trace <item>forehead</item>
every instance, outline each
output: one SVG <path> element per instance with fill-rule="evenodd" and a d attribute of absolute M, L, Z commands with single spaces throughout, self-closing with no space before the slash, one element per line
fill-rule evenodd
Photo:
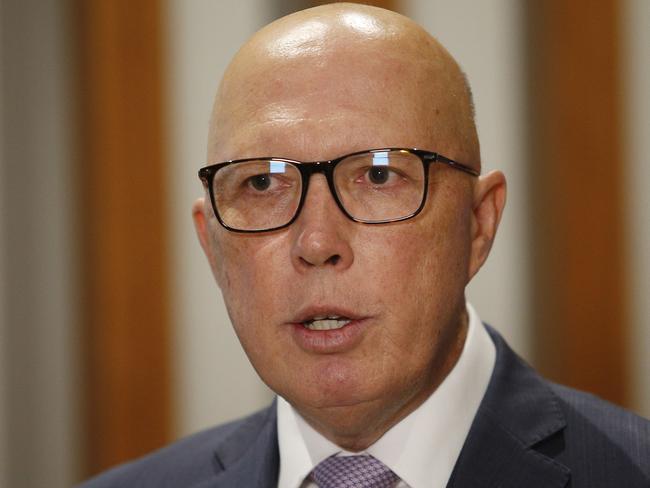
<path fill-rule="evenodd" d="M 450 123 L 458 111 L 453 106 L 458 100 L 444 59 L 409 38 L 399 39 L 389 36 L 356 39 L 324 32 L 320 39 L 311 28 L 309 35 L 301 30 L 288 37 L 279 37 L 271 42 L 249 44 L 236 58 L 223 81 L 215 105 L 208 156 L 210 162 L 263 155 L 283 156 L 303 160 L 328 159 L 345 153 L 364 149 L 393 146 L 421 147 L 443 152 L 451 140 L 449 130 L 455 123 Z"/>
<path fill-rule="evenodd" d="M 258 69 L 257 76 L 245 79 L 223 106 L 216 138 L 219 142 L 214 155 L 216 160 L 267 154 L 279 155 L 299 159 L 320 159 L 334 157 L 343 152 L 393 145 L 403 146 L 422 145 L 431 128 L 429 109 L 422 101 L 422 81 L 407 63 L 395 57 L 384 57 L 367 61 L 359 56 L 347 56 L 343 58 L 304 63 L 294 60 L 278 63 L 270 63 L 263 69 Z"/>

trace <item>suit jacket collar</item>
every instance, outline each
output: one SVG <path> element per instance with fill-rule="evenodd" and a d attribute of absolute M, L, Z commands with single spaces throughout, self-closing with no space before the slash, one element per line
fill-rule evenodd
<path fill-rule="evenodd" d="M 555 395 L 543 380 L 510 349 L 496 331 L 487 327 L 497 351 L 496 363 L 489 385 L 448 484 L 448 488 L 491 487 L 563 488 L 571 478 L 569 469 L 545 454 L 541 448 L 545 440 L 561 434 L 566 422 Z M 274 488 L 277 484 L 279 465 L 279 452 L 277 440 L 276 406 L 274 401 L 270 407 L 250 417 L 234 430 L 215 450 L 214 462 L 216 477 L 193 488 L 259 487 Z"/>
<path fill-rule="evenodd" d="M 277 440 L 276 404 L 275 400 L 270 407 L 248 418 L 237 428 L 216 448 L 214 461 L 216 476 L 213 480 L 204 483 L 194 488 L 219 488 L 244 487 L 275 488 L 277 484 L 279 465 L 279 452 Z"/>
<path fill-rule="evenodd" d="M 448 487 L 512 487 L 543 488 L 564 487 L 570 479 L 570 472 L 568 468 L 543 453 L 541 447 L 546 439 L 562 434 L 566 422 L 556 397 L 542 378 L 516 355 L 493 329 L 487 327 L 497 350 L 497 361 L 487 390 L 450 479 Z"/>

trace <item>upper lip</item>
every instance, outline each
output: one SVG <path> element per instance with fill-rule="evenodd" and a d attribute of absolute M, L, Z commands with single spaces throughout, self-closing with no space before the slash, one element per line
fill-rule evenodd
<path fill-rule="evenodd" d="M 309 306 L 299 311 L 291 321 L 291 323 L 301 323 L 313 320 L 316 318 L 343 318 L 353 320 L 357 320 L 363 317 L 361 315 L 339 306 L 333 306 L 319 305 L 317 306 Z"/>

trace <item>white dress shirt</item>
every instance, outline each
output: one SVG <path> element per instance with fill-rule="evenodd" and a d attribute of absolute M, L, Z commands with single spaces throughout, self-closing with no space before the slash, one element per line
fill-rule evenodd
<path fill-rule="evenodd" d="M 331 442 L 311 427 L 287 401 L 279 396 L 277 404 L 278 437 L 280 457 L 280 468 L 278 488 L 315 488 L 316 484 L 306 478 L 316 465 L 331 455 L 350 455 L 367 453 L 381 461 L 400 477 L 397 488 L 445 488 L 488 384 L 494 367 L 496 353 L 494 345 L 472 306 L 467 304 L 469 320 L 467 336 L 461 355 L 450 373 L 424 403 L 388 431 L 378 440 L 361 453 L 350 453 Z"/>

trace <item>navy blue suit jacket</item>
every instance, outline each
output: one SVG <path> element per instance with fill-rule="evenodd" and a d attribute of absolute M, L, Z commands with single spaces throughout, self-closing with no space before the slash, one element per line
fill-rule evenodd
<path fill-rule="evenodd" d="M 497 351 L 495 369 L 447 487 L 460 488 L 474 487 L 551 488 L 555 487 L 590 488 L 611 487 L 650 488 L 650 422 L 591 395 L 551 383 L 542 378 L 516 355 L 496 332 L 488 327 Z M 277 484 L 279 464 L 275 404 L 246 418 L 196 434 L 139 460 L 116 468 L 84 484 L 83 488 L 135 487 L 140 488 L 274 488 Z"/>

